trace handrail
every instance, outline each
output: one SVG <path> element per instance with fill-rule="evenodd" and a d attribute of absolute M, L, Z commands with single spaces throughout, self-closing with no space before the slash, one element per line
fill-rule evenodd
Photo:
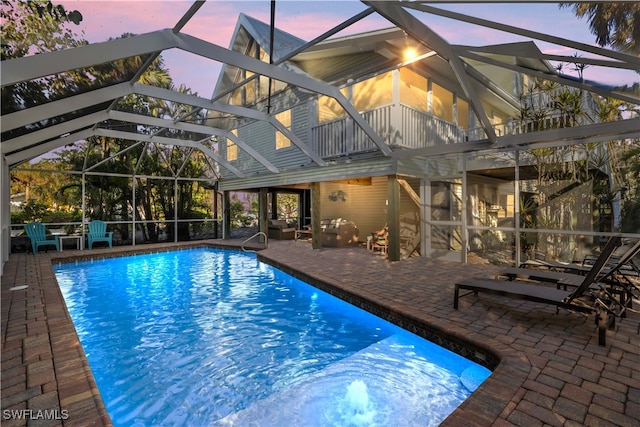
<path fill-rule="evenodd" d="M 267 235 L 263 232 L 258 232 L 253 235 L 242 242 L 241 249 L 245 252 L 258 252 L 254 250 L 249 250 L 245 249 L 244 244 L 248 242 L 250 240 L 260 235 L 263 235 L 265 239 L 265 250 L 268 246 L 268 239 Z"/>

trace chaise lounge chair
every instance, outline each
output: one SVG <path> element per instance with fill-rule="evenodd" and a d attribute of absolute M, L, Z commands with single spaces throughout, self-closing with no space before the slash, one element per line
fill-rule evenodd
<path fill-rule="evenodd" d="M 93 244 L 97 242 L 106 242 L 110 249 L 112 246 L 112 238 L 113 232 L 107 232 L 106 229 L 107 226 L 106 223 L 100 220 L 92 220 L 88 225 L 89 232 L 87 236 L 89 249 L 92 249 Z"/>
<path fill-rule="evenodd" d="M 42 223 L 36 222 L 31 222 L 23 226 L 31 242 L 32 248 L 33 253 L 37 255 L 38 247 L 43 246 L 55 246 L 56 250 L 60 252 L 59 241 L 55 236 L 53 239 L 47 239 L 46 228 Z"/>
<path fill-rule="evenodd" d="M 607 264 L 614 251 L 621 243 L 621 239 L 613 236 L 607 243 L 591 269 L 583 278 L 582 282 L 572 291 L 565 290 L 518 280 L 506 280 L 475 278 L 468 279 L 455 284 L 453 308 L 458 309 L 459 297 L 471 294 L 477 295 L 481 292 L 554 305 L 557 311 L 561 308 L 586 313 L 595 313 L 599 331 L 599 344 L 605 346 L 606 328 L 612 325 L 617 314 L 611 305 L 619 302 L 606 299 L 598 299 L 589 293 L 591 286 L 596 283 L 604 268 Z M 587 296 L 591 298 L 591 303 L 587 303 L 581 300 Z M 460 290 L 466 290 L 471 291 L 463 295 L 460 295 Z M 610 315 L 605 319 L 602 314 L 603 311 Z"/>
<path fill-rule="evenodd" d="M 565 290 L 569 287 L 575 287 L 580 285 L 584 279 L 584 274 L 589 272 L 593 267 L 599 256 L 590 256 L 591 262 L 588 264 L 583 263 L 584 268 L 580 274 L 574 273 L 568 273 L 546 269 L 542 270 L 535 268 L 520 268 L 508 267 L 496 274 L 496 278 L 501 278 L 511 280 L 524 280 L 536 282 L 555 283 L 558 287 L 563 286 Z M 633 245 L 629 246 L 621 256 L 612 255 L 607 263 L 602 270 L 603 276 L 599 280 L 612 284 L 619 283 L 621 278 L 625 283 L 632 285 L 636 285 L 628 278 L 633 277 L 640 277 L 638 273 L 638 269 L 633 259 L 640 253 L 640 238 Z"/>

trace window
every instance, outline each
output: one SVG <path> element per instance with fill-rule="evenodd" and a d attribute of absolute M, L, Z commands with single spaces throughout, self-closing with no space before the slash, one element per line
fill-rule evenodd
<path fill-rule="evenodd" d="M 393 76 L 392 72 L 388 72 L 381 75 L 376 76 L 361 82 L 354 84 L 352 90 L 353 97 L 352 102 L 355 108 L 360 112 L 366 111 L 386 105 L 391 104 L 393 100 Z"/>
<path fill-rule="evenodd" d="M 291 146 L 291 141 L 283 134 L 280 131 L 276 130 L 276 140 L 275 144 L 276 150 L 287 148 Z M 275 115 L 275 118 L 285 127 L 290 130 L 291 128 L 291 110 L 287 110 L 282 112 Z"/>
<path fill-rule="evenodd" d="M 227 139 L 226 156 L 227 161 L 232 161 L 237 160 L 238 156 L 238 150 L 237 146 L 231 139 Z M 232 135 L 238 136 L 238 133 L 236 128 L 235 130 L 231 131 Z"/>
<path fill-rule="evenodd" d="M 401 84 L 400 82 L 400 102 L 418 110 L 423 112 L 427 112 L 427 79 L 411 70 L 403 67 L 400 71 Z"/>
<path fill-rule="evenodd" d="M 437 117 L 449 122 L 453 123 L 453 93 L 443 87 L 434 83 L 432 84 L 433 102 L 433 114 Z"/>

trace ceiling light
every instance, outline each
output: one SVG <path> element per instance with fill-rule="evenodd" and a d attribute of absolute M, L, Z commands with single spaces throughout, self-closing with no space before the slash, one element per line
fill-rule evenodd
<path fill-rule="evenodd" d="M 404 57 L 406 61 L 412 60 L 413 59 L 417 56 L 417 52 L 415 48 L 411 47 L 407 47 L 404 52 Z"/>

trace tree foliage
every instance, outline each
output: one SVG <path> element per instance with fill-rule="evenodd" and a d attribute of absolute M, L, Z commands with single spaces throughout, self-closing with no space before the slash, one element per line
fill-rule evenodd
<path fill-rule="evenodd" d="M 1 51 L 1 61 L 80 46 L 88 43 L 71 29 L 71 24 L 79 24 L 83 18 L 79 11 L 67 12 L 63 6 L 54 4 L 50 1 L 40 1 L 16 2 L 3 0 L 0 14 L 3 23 L 1 31 L 2 40 Z M 2 88 L 2 114 L 8 113 L 39 104 L 66 92 L 75 76 L 62 73 L 61 74 L 19 83 Z"/>
<path fill-rule="evenodd" d="M 196 178 L 207 175 L 208 160 L 201 152 L 188 147 L 153 144 L 140 144 L 133 140 L 95 136 L 69 145 L 49 157 L 20 170 L 12 170 L 12 194 L 25 193 L 28 218 L 62 218 L 55 212 L 66 213 L 69 219 L 85 206 L 86 219 L 100 219 L 110 221 L 141 221 L 145 241 L 157 241 L 162 230 L 171 241 L 177 235 L 180 240 L 187 240 L 198 225 L 180 222 L 174 231 L 173 219 L 200 219 L 211 215 L 211 191 L 193 180 L 176 178 Z M 2 59 L 7 60 L 24 56 L 77 47 L 86 44 L 68 25 L 82 21 L 82 16 L 78 11 L 69 12 L 49 1 L 17 2 L 2 1 L 2 18 L 7 24 L 2 27 Z M 23 109 L 132 78 L 147 61 L 148 56 L 136 56 L 20 83 L 3 89 L 3 114 Z M 140 115 L 174 119 L 191 113 L 190 107 L 168 101 L 131 93 L 117 103 L 115 109 Z M 175 87 L 162 59 L 159 55 L 138 79 L 142 83 L 190 94 L 191 90 L 185 86 Z M 122 131 L 180 137 L 185 140 L 203 139 L 186 131 L 141 126 L 126 122 L 110 121 L 108 127 Z M 28 132 L 92 112 L 79 110 L 18 130 Z M 120 224 L 114 227 L 122 241 L 130 240 L 130 225 Z M 195 122 L 203 118 L 201 113 L 189 114 Z M 78 174 L 89 166 L 91 173 Z M 121 38 L 131 37 L 131 33 L 124 33 Z M 40 211 L 47 205 L 47 215 Z M 58 170 L 72 173 L 51 173 Z"/>
<path fill-rule="evenodd" d="M 611 46 L 613 49 L 633 54 L 640 55 L 640 2 L 562 2 L 560 7 L 571 7 L 577 17 L 588 17 L 590 30 L 596 37 L 596 43 L 601 46 Z"/>
<path fill-rule="evenodd" d="M 70 22 L 77 25 L 84 19 L 79 11 L 67 12 L 63 5 L 55 5 L 50 1 L 22 1 L 18 2 L 3 0 L 0 15 L 2 19 L 2 35 L 1 56 L 2 60 L 17 58 L 35 54 L 60 50 L 84 44 L 86 43 L 74 33 L 69 26 Z"/>

